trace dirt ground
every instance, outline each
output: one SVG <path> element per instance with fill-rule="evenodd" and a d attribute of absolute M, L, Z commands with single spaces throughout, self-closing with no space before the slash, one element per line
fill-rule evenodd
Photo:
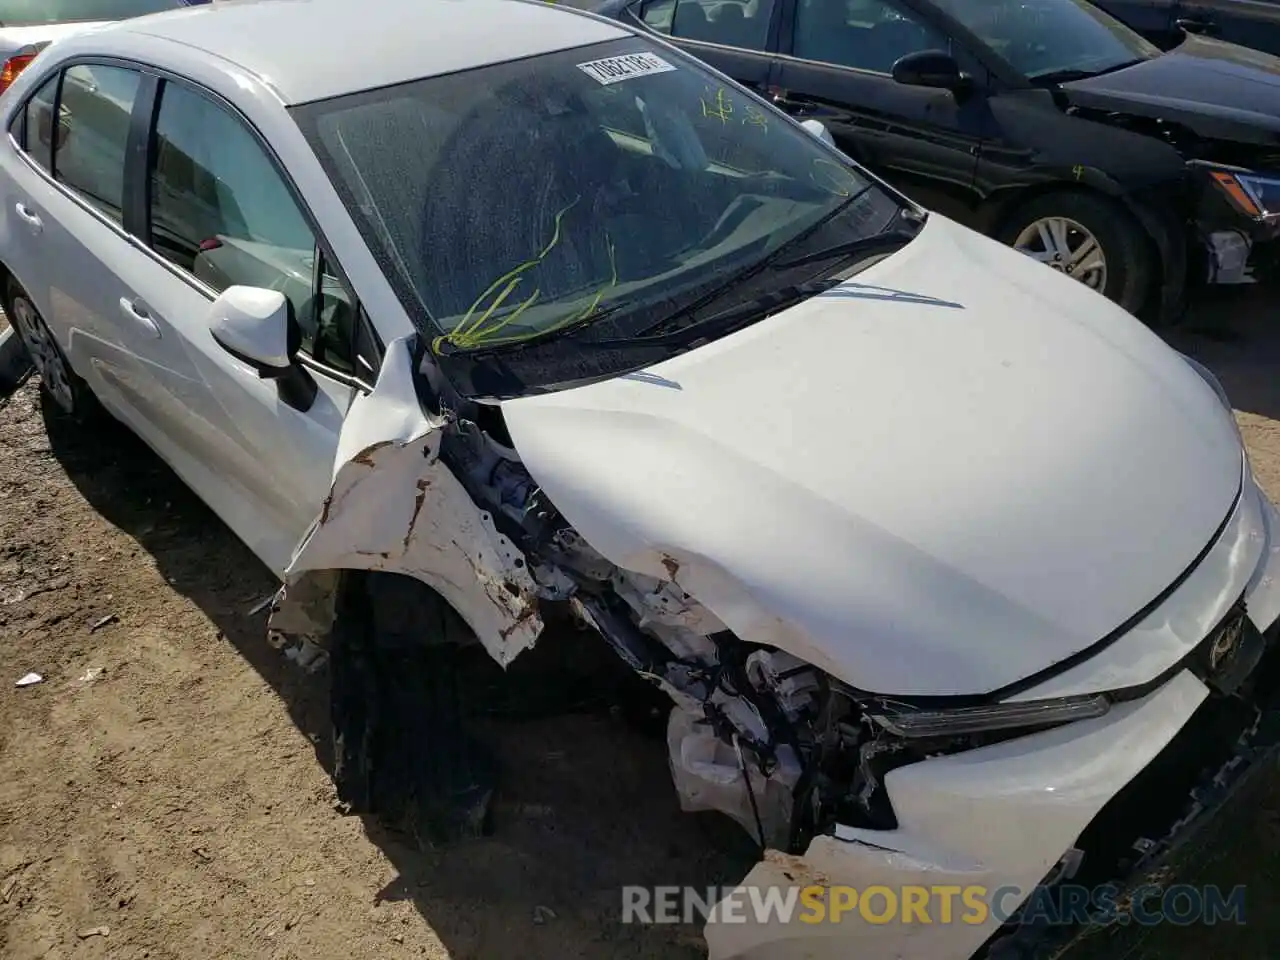
<path fill-rule="evenodd" d="M 7 958 L 387 958 L 694 958 L 704 954 L 697 927 L 636 927 L 619 923 L 622 884 L 731 883 L 745 868 L 740 853 L 728 852 L 707 823 L 678 813 L 661 744 L 600 708 L 543 721 L 490 721 L 482 730 L 504 765 L 493 836 L 424 853 L 337 809 L 327 772 L 326 677 L 304 674 L 265 643 L 265 615 L 248 612 L 274 588 L 258 561 L 141 444 L 119 429 L 84 433 L 47 408 L 30 382 L 0 406 L 0 884 L 0 956 Z M 1203 308 L 1176 341 L 1217 369 L 1237 403 L 1258 473 L 1272 494 L 1280 497 L 1280 324 L 1266 295 L 1225 298 Z M 1250 884 L 1248 927 L 1156 932 L 1149 948 L 1153 957 L 1265 957 L 1280 938 L 1280 921 L 1263 914 L 1280 889 L 1274 850 L 1280 831 L 1280 780 L 1265 806 L 1229 826 L 1205 880 Z M 44 675 L 42 684 L 19 689 L 13 683 L 30 670 Z"/>

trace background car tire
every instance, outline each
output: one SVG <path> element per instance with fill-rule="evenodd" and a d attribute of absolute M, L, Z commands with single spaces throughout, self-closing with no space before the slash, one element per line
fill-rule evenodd
<path fill-rule="evenodd" d="M 95 418 L 102 409 L 87 383 L 75 373 L 53 334 L 46 324 L 32 300 L 16 281 L 10 280 L 5 291 L 4 307 L 7 318 L 18 335 L 24 350 L 40 378 L 42 391 L 61 411 L 72 418 L 83 420 Z"/>
<path fill-rule="evenodd" d="M 1056 191 L 1038 196 L 1017 207 L 1006 217 L 996 234 L 997 239 L 1028 252 L 1028 247 L 1053 268 L 1066 272 L 1088 263 L 1089 254 L 1076 264 L 1070 262 L 1072 255 L 1085 251 L 1089 238 L 1095 241 L 1103 256 L 1104 274 L 1097 290 L 1136 316 L 1145 305 L 1153 286 L 1153 258 L 1149 241 L 1141 226 L 1123 206 L 1104 196 L 1084 191 Z M 1067 225 L 1069 250 L 1044 249 L 1042 226 Z"/>

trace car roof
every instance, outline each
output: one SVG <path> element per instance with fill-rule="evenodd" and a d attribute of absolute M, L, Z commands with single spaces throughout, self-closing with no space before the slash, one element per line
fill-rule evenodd
<path fill-rule="evenodd" d="M 632 33 L 619 25 L 548 3 L 525 0 L 219 0 L 213 3 L 121 22 L 105 29 L 104 33 L 122 31 L 163 39 L 218 57 L 262 78 L 290 105 L 619 38 Z"/>

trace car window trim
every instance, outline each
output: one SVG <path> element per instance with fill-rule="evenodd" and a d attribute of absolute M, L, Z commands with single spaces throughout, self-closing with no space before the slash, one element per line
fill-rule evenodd
<path fill-rule="evenodd" d="M 216 291 L 154 250 L 151 245 L 151 173 L 156 151 L 155 133 L 166 85 L 173 83 L 185 88 L 195 95 L 204 97 L 226 111 L 248 131 L 285 187 L 312 234 L 313 241 L 331 274 L 340 282 L 351 300 L 353 309 L 359 309 L 359 298 L 305 199 L 273 148 L 252 122 L 234 105 L 216 92 L 190 79 L 162 68 L 143 64 L 143 69 L 156 78 L 147 124 L 145 150 L 140 157 L 129 157 L 128 162 L 134 166 L 125 175 L 140 182 L 140 201 L 144 206 L 145 236 L 139 238 L 151 254 L 165 263 L 178 275 L 206 294 L 216 298 Z M 341 384 L 354 387 L 365 393 L 371 392 L 374 387 L 355 376 L 335 369 L 317 360 L 304 350 L 297 355 L 304 365 Z"/>
<path fill-rule="evenodd" d="M 975 44 L 981 49 L 987 49 L 985 45 L 931 6 L 911 3 L 911 0 L 883 0 L 888 4 L 899 6 L 919 19 L 921 23 L 946 37 L 953 50 L 959 50 L 959 55 L 953 54 L 960 63 L 960 68 L 965 69 L 964 59 L 971 60 L 988 78 L 1001 76 L 974 49 Z M 795 33 L 796 21 L 800 16 L 800 0 L 780 0 L 789 14 L 778 39 L 777 59 L 791 63 L 880 78 L 893 78 L 893 74 L 887 70 L 875 70 L 795 55 Z M 989 82 L 980 75 L 974 77 L 975 88 L 989 92 Z M 1023 81 L 1015 86 L 1027 86 Z"/>
<path fill-rule="evenodd" d="M 648 24 L 643 18 L 643 9 L 656 0 L 636 0 L 626 8 L 629 15 L 649 33 L 664 37 L 668 41 L 742 54 L 766 57 L 772 57 L 780 48 L 784 9 L 790 0 L 769 0 L 773 4 L 764 49 L 758 49 L 683 37 L 673 33 L 663 34 Z M 675 0 L 674 7 L 678 7 L 680 2 L 696 2 L 696 0 Z"/>
<path fill-rule="evenodd" d="M 277 172 L 309 226 L 331 272 L 341 282 L 359 315 L 364 312 L 353 285 L 307 204 L 277 155 L 255 125 L 233 104 L 205 86 L 166 69 L 126 58 L 103 55 L 74 55 L 49 66 L 38 79 L 32 91 L 13 109 L 24 111 L 23 129 L 25 141 L 25 113 L 31 100 L 51 78 L 57 80 L 53 110 L 56 119 L 65 71 L 76 65 L 96 65 L 129 69 L 140 74 L 140 83 L 131 117 L 125 169 L 125 202 L 121 224 L 116 222 L 55 177 L 55 153 L 51 144 L 50 169 L 46 171 L 14 136 L 11 122 L 6 131 L 10 146 L 20 155 L 24 163 L 65 196 L 114 231 L 129 244 L 212 301 L 218 296 L 216 291 L 154 250 L 149 242 L 150 224 L 149 183 L 153 135 L 164 82 L 176 82 L 212 99 L 244 124 Z M 375 384 L 330 367 L 300 351 L 299 363 L 335 382 L 366 394 L 372 392 Z M 125 228 L 125 223 L 145 226 L 146 239 Z M 135 153 L 137 135 L 143 136 L 141 153 Z M 382 348 L 382 338 L 375 336 L 373 342 Z M 141 135 L 136 127 L 140 122 L 146 125 Z"/>

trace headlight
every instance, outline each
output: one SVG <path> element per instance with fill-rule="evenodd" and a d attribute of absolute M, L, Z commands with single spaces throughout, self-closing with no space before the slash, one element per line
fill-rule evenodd
<path fill-rule="evenodd" d="M 1270 222 L 1280 220 L 1280 175 L 1267 174 L 1236 168 L 1208 167 L 1209 175 L 1237 209 L 1254 219 Z"/>
<path fill-rule="evenodd" d="M 1100 694 L 1048 700 L 1006 703 L 949 709 L 914 709 L 900 705 L 885 705 L 884 709 L 868 711 L 868 717 L 888 732 L 907 739 L 924 739 L 1012 729 L 1050 726 L 1103 716 L 1111 709 L 1109 700 Z"/>

